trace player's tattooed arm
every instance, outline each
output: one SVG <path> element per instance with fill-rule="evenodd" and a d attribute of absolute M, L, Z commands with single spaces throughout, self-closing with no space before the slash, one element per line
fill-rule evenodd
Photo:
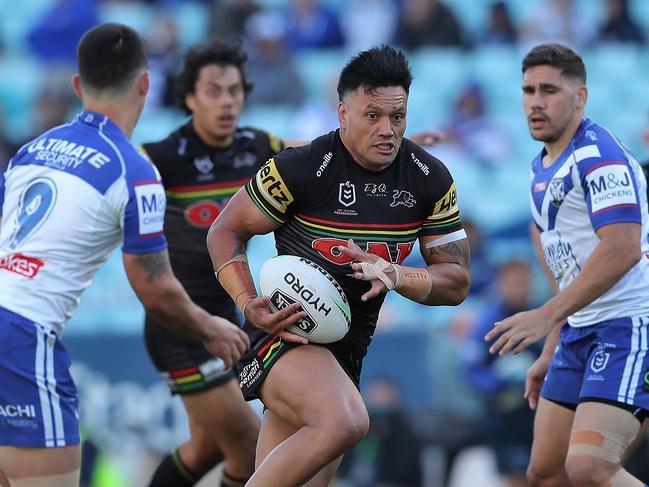
<path fill-rule="evenodd" d="M 470 269 L 470 250 L 468 242 L 468 239 L 464 238 L 459 240 L 436 246 L 433 240 L 433 245 L 423 250 L 424 258 L 428 264 L 432 264 L 444 262 L 449 262 L 457 264 L 468 270 Z"/>
<path fill-rule="evenodd" d="M 146 274 L 146 281 L 150 283 L 154 281 L 169 271 L 170 267 L 168 252 L 166 250 L 161 252 L 144 254 L 137 255 L 136 260 L 137 262 L 142 268 Z"/>

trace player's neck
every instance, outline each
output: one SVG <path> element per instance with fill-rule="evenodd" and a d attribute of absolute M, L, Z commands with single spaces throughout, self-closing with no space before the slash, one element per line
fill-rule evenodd
<path fill-rule="evenodd" d="M 84 105 L 84 110 L 96 112 L 106 116 L 123 131 L 127 138 L 131 138 L 135 126 L 139 118 L 140 110 L 134 110 L 132 102 L 124 102 L 112 100 L 111 101 L 93 100 L 85 100 Z"/>
<path fill-rule="evenodd" d="M 194 120 L 192 125 L 196 133 L 203 143 L 211 147 L 220 148 L 218 149 L 229 147 L 232 143 L 234 139 L 234 135 L 233 134 L 222 136 L 216 136 L 205 130 L 198 124 Z"/>
<path fill-rule="evenodd" d="M 574 118 L 573 120 L 556 141 L 552 142 L 545 142 L 545 150 L 546 154 L 543 158 L 542 163 L 545 168 L 550 167 L 564 151 L 571 142 L 581 123 L 583 117 L 583 113 L 582 115 Z"/>

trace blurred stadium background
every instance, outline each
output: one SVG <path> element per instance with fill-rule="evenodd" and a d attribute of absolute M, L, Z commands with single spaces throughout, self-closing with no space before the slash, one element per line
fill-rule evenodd
<path fill-rule="evenodd" d="M 467 382 L 463 354 L 475 317 L 499 293 L 492 285 L 500 265 L 518 259 L 533 266 L 533 303 L 547 298 L 548 288 L 536 266 L 527 233 L 529 161 L 541 147 L 530 139 L 520 104 L 520 61 L 529 47 L 543 41 L 567 42 L 582 53 L 588 69 L 590 95 L 586 114 L 613 130 L 642 161 L 647 157 L 649 54 L 645 45 L 649 26 L 649 2 L 642 0 L 511 0 L 503 2 L 488 0 L 217 0 L 0 0 L 0 171 L 14 150 L 33 136 L 76 113 L 80 109 L 68 81 L 74 69 L 74 47 L 82 32 L 97 22 L 117 21 L 132 25 L 149 40 L 153 91 L 132 140 L 137 143 L 160 139 L 185 120 L 170 98 L 171 80 L 188 45 L 220 36 L 241 36 L 250 54 L 250 73 L 256 86 L 243 115 L 241 125 L 252 125 L 291 138 L 310 138 L 335 128 L 335 84 L 339 70 L 352 53 L 382 41 L 406 48 L 415 78 L 410 96 L 407 134 L 429 129 L 446 132 L 447 141 L 429 150 L 448 165 L 457 182 L 462 215 L 471 225 L 474 282 L 470 298 L 460 308 L 425 308 L 390 295 L 364 368 L 364 384 L 387 378 L 398 387 L 403 408 L 421 443 L 423 485 L 473 485 L 498 486 L 492 453 L 482 445 L 486 411 L 484 397 Z M 71 354 L 81 395 L 81 419 L 97 454 L 86 486 L 143 486 L 158 458 L 187 434 L 181 402 L 171 398 L 150 364 L 141 339 L 143 312 L 124 276 L 119 255 L 115 255 L 98 275 L 67 328 L 65 342 Z M 253 270 L 274 253 L 272 237 L 255 239 L 250 252 Z M 364 485 L 358 466 L 349 468 L 346 485 Z"/>

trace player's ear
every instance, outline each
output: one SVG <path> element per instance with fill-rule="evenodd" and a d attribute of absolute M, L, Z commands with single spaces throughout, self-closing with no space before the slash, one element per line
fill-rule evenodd
<path fill-rule="evenodd" d="M 577 107 L 581 109 L 585 107 L 587 100 L 588 94 L 588 90 L 586 86 L 587 85 L 581 85 L 578 90 L 577 95 L 578 99 L 577 100 Z"/>
<path fill-rule="evenodd" d="M 147 69 L 144 73 L 142 73 L 138 79 L 137 86 L 139 95 L 144 96 L 148 93 L 150 86 L 150 74 Z"/>
<path fill-rule="evenodd" d="M 74 74 L 71 79 L 71 83 L 76 96 L 82 99 L 82 90 L 80 77 L 78 74 Z"/>
<path fill-rule="evenodd" d="M 184 99 L 186 107 L 193 113 L 195 110 L 195 94 L 192 92 L 186 94 Z"/>
<path fill-rule="evenodd" d="M 337 110 L 340 127 L 345 130 L 347 123 L 347 107 L 344 101 L 339 101 Z"/>

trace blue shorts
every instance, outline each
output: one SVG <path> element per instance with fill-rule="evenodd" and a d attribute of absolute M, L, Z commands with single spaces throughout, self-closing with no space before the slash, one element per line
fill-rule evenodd
<path fill-rule="evenodd" d="M 77 389 L 69 372 L 70 361 L 63 345 L 54 333 L 31 321 L 0 306 L 0 445 L 23 447 L 56 447 L 80 444 Z"/>
<path fill-rule="evenodd" d="M 632 410 L 639 408 L 649 411 L 649 356 L 648 351 L 649 317 L 616 319 L 581 328 L 566 326 L 562 327 L 560 344 L 552 360 L 540 395 L 551 401 L 573 405 L 590 400 L 622 404 L 625 409 Z"/>

